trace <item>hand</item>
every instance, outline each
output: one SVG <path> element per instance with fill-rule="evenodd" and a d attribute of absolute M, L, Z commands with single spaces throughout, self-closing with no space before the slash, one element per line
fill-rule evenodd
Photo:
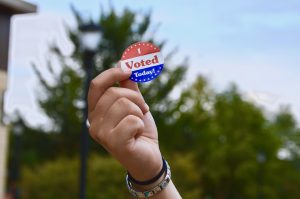
<path fill-rule="evenodd" d="M 89 132 L 92 138 L 99 143 L 119 161 L 129 172 L 135 179 L 140 181 L 149 180 L 159 173 L 162 167 L 161 153 L 159 149 L 156 125 L 150 112 L 148 107 L 143 98 L 136 83 L 133 82 L 128 79 L 131 75 L 131 71 L 124 72 L 119 68 L 112 68 L 105 71 L 99 75 L 91 82 L 88 97 L 88 117 L 90 124 Z M 120 87 L 112 87 L 116 82 L 120 82 Z"/>

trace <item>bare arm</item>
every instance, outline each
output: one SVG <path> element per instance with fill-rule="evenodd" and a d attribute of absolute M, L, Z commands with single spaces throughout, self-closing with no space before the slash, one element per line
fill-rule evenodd
<path fill-rule="evenodd" d="M 90 127 L 89 129 L 91 137 L 99 143 L 114 157 L 118 160 L 121 164 L 132 176 L 135 180 L 144 181 L 153 178 L 162 168 L 161 154 L 158 143 L 158 136 L 156 126 L 148 107 L 139 91 L 137 84 L 128 80 L 132 72 L 124 72 L 119 68 L 113 68 L 103 72 L 92 81 L 90 86 L 88 98 L 89 116 Z M 165 189 L 151 198 L 162 199 L 174 199 L 181 198 L 172 181 Z M 144 191 L 153 187 L 164 178 L 162 177 L 151 185 L 143 186 L 135 186 L 135 190 Z M 112 87 L 116 82 L 120 82 L 120 87 Z"/>

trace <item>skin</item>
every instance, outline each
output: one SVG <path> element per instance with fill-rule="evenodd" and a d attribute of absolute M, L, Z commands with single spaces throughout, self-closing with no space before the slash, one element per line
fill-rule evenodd
<path fill-rule="evenodd" d="M 90 124 L 89 132 L 92 138 L 106 149 L 113 157 L 117 159 L 124 168 L 137 180 L 142 181 L 149 180 L 159 173 L 162 167 L 161 154 L 158 142 L 158 134 L 155 122 L 148 107 L 143 98 L 136 83 L 127 79 L 131 76 L 131 71 L 124 71 L 118 67 L 109 69 L 100 74 L 91 82 L 88 97 L 88 117 Z M 152 198 L 162 199 L 166 199 L 170 198 L 174 199 L 181 198 L 173 183 L 171 181 L 167 188 Z M 144 191 L 157 185 L 163 178 L 148 186 L 135 186 L 136 190 Z M 120 87 L 112 87 L 117 82 L 119 82 Z"/>

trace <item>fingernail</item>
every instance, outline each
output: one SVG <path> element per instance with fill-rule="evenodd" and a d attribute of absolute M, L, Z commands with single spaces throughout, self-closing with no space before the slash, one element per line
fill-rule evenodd
<path fill-rule="evenodd" d="M 118 62 L 116 67 L 120 68 L 124 73 L 130 73 L 131 75 L 132 71 L 128 68 L 126 67 L 122 67 L 121 62 L 120 60 L 119 62 Z"/>
<path fill-rule="evenodd" d="M 121 61 L 118 61 L 115 65 L 116 68 L 121 68 Z"/>
<path fill-rule="evenodd" d="M 121 68 L 124 73 L 130 73 L 131 75 L 132 71 L 130 69 L 126 68 Z"/>
<path fill-rule="evenodd" d="M 132 73 L 132 71 L 130 70 L 126 70 L 120 69 L 122 70 L 125 75 L 126 73 L 126 77 L 128 75 L 129 77 Z"/>

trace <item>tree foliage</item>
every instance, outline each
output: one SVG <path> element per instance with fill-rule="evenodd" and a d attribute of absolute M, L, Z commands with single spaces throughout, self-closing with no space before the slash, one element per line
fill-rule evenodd
<path fill-rule="evenodd" d="M 300 131 L 292 114 L 286 108 L 275 115 L 274 119 L 267 119 L 262 109 L 244 99 L 237 87 L 233 85 L 224 91 L 218 92 L 211 88 L 207 79 L 202 76 L 198 76 L 194 83 L 181 92 L 180 97 L 176 100 L 171 98 L 172 91 L 184 81 L 187 66 L 185 62 L 172 64 L 172 52 L 166 61 L 166 66 L 161 76 L 150 83 L 139 85 L 155 119 L 159 132 L 160 147 L 164 155 L 171 164 L 175 183 L 184 198 L 212 198 L 217 199 L 262 198 L 271 199 L 282 198 L 295 199 L 300 197 L 300 172 L 299 150 L 300 144 Z M 44 199 L 57 197 L 66 198 L 76 197 L 78 190 L 77 178 L 78 170 L 78 154 L 82 116 L 83 90 L 82 83 L 85 76 L 82 66 L 82 55 L 79 44 L 79 32 L 77 28 L 68 32 L 75 49 L 71 57 L 66 57 L 54 46 L 53 51 L 61 62 L 62 72 L 58 74 L 53 73 L 52 64 L 48 63 L 48 68 L 56 82 L 51 85 L 35 67 L 43 95 L 39 99 L 41 108 L 54 124 L 50 132 L 40 128 L 32 128 L 22 121 L 24 131 L 22 138 L 25 146 L 22 152 L 24 168 L 22 182 L 23 197 Z M 142 15 L 141 20 L 137 20 L 138 14 L 127 9 L 118 15 L 113 8 L 106 12 L 104 10 L 96 22 L 103 27 L 103 40 L 99 46 L 95 62 L 94 76 L 114 65 L 121 56 L 124 49 L 129 45 L 140 40 L 154 42 L 163 49 L 165 41 L 158 42 L 151 34 L 151 14 Z M 113 160 L 105 155 L 102 148 L 93 144 L 90 151 L 102 155 L 90 158 L 89 171 L 88 194 L 90 198 L 129 198 L 124 183 L 124 170 Z M 79 26 L 84 23 L 80 13 L 73 9 L 76 18 Z M 285 158 L 279 158 L 278 153 L 282 148 L 291 154 Z"/>
<path fill-rule="evenodd" d="M 24 199 L 37 198 L 50 199 L 59 197 L 60 198 L 76 198 L 78 195 L 78 177 L 76 172 L 79 168 L 79 162 L 77 158 L 59 158 L 54 161 L 44 163 L 41 165 L 36 165 L 34 169 L 25 168 L 23 171 L 23 180 L 21 185 Z M 87 181 L 89 186 L 87 188 L 87 198 L 100 199 L 107 198 L 122 199 L 129 198 L 128 191 L 124 182 L 125 171 L 116 160 L 110 157 L 103 157 L 93 154 L 89 160 L 88 174 Z M 174 174 L 173 179 L 176 181 L 186 183 L 188 186 L 179 186 L 180 189 L 187 191 L 182 193 L 184 194 L 184 198 L 189 199 L 200 198 L 200 190 L 196 188 L 199 177 L 199 175 L 195 175 L 191 173 L 189 175 L 185 175 L 185 173 L 189 173 L 189 170 L 194 169 L 192 159 L 188 156 L 184 158 L 178 156 L 172 161 L 174 169 L 181 171 Z M 193 187 L 193 190 L 188 191 L 187 190 Z"/>

